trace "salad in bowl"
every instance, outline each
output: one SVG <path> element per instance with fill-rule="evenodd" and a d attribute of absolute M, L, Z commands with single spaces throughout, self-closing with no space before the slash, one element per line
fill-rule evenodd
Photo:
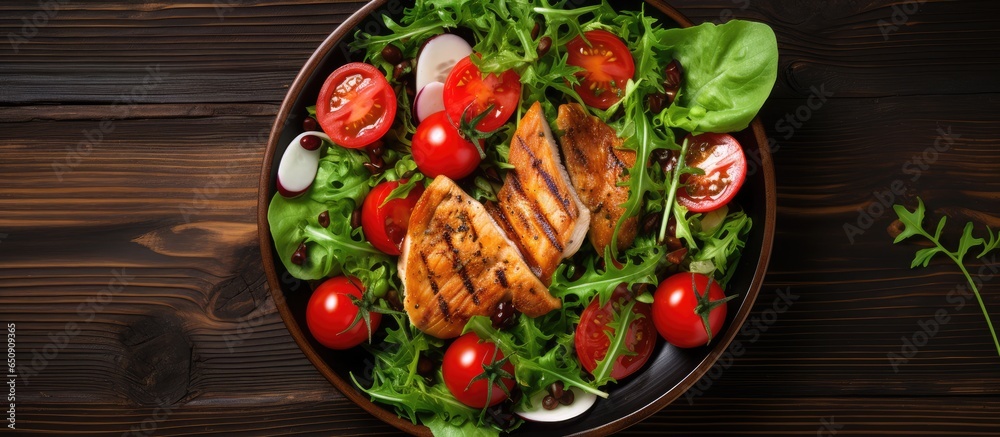
<path fill-rule="evenodd" d="M 767 155 L 760 128 L 748 128 L 771 91 L 778 73 L 775 34 L 764 24 L 741 21 L 681 28 L 665 24 L 656 10 L 621 11 L 604 2 L 574 8 L 565 1 L 482 2 L 471 0 L 418 0 L 396 17 L 384 16 L 343 39 L 345 60 L 331 63 L 329 53 L 310 64 L 331 64 L 332 69 L 314 71 L 312 87 L 296 86 L 293 104 L 286 101 L 272 142 L 275 164 L 266 169 L 266 264 L 272 261 L 283 273 L 268 272 L 273 290 L 282 297 L 279 309 L 299 343 L 336 369 L 338 389 L 380 404 L 404 421 L 426 426 L 437 435 L 493 435 L 523 428 L 573 430 L 566 423 L 606 419 L 616 396 L 644 408 L 655 403 L 632 398 L 619 387 L 691 373 L 692 365 L 704 372 L 707 350 L 730 341 L 760 286 L 773 228 L 773 180 L 770 193 L 747 193 L 756 163 L 748 160 L 747 141 L 753 142 L 754 156 Z M 742 260 L 749 241 L 756 251 L 760 259 Z M 664 372 L 670 361 L 684 363 Z"/>

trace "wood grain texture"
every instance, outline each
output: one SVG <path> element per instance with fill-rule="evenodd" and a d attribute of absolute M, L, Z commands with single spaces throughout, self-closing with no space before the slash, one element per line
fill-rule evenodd
<path fill-rule="evenodd" d="M 267 293 L 255 236 L 257 179 L 266 136 L 286 89 L 305 60 L 328 33 L 363 2 L 202 0 L 189 2 L 66 2 L 16 50 L 5 38 L 0 47 L 0 322 L 16 322 L 19 371 L 33 373 L 18 385 L 18 428 L 46 433 L 120 434 L 132 430 L 160 435 L 393 435 L 397 433 L 345 400 L 307 362 L 286 331 Z M 761 115 L 777 146 L 778 230 L 768 280 L 741 341 L 746 350 L 722 362 L 684 397 L 624 434 L 737 435 L 997 435 L 1000 431 L 1000 364 L 975 301 L 948 295 L 965 281 L 955 268 L 941 261 L 922 271 L 907 268 L 918 244 L 891 245 L 885 230 L 892 218 L 878 202 L 897 180 L 906 191 L 894 199 L 913 205 L 918 195 L 930 206 L 930 216 L 950 216 L 949 237 L 958 235 L 965 220 L 1000 227 L 1000 111 L 1000 84 L 1000 6 L 990 1 L 925 1 L 895 31 L 881 25 L 908 2 L 839 0 L 825 2 L 705 0 L 671 2 L 696 22 L 719 20 L 728 15 L 765 21 L 776 30 L 782 55 L 778 86 Z M 23 35 L 25 22 L 41 11 L 36 3 L 0 4 L 0 35 Z M 894 367 L 887 354 L 899 354 L 939 309 L 947 312 L 948 321 L 905 363 Z M 1000 286 L 988 267 L 1000 263 L 989 258 L 970 263 L 982 275 L 986 304 L 1000 315 Z M 778 288 L 798 297 L 787 312 L 773 312 Z M 808 108 L 810 94 L 820 88 L 834 94 L 818 108 Z M 943 131 L 955 136 L 945 150 L 929 155 Z M 851 241 L 843 225 L 868 226 Z"/>

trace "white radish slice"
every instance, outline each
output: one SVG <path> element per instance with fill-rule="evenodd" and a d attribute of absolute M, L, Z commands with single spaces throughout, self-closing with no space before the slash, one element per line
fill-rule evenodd
<path fill-rule="evenodd" d="M 280 161 L 277 173 L 277 188 L 279 193 L 286 198 L 296 197 L 306 192 L 313 182 L 318 171 L 320 155 L 322 147 L 318 147 L 313 150 L 308 150 L 301 145 L 302 139 L 310 135 L 318 137 L 325 142 L 332 143 L 331 139 L 324 132 L 308 131 L 296 136 L 286 149 Z"/>
<path fill-rule="evenodd" d="M 418 121 L 422 121 L 432 114 L 445 110 L 443 99 L 444 84 L 441 82 L 431 82 L 422 88 L 417 94 L 414 101 L 414 110 Z"/>
<path fill-rule="evenodd" d="M 458 62 L 472 53 L 472 47 L 462 37 L 452 34 L 442 34 L 427 40 L 417 57 L 415 90 L 421 90 L 431 82 L 445 82 L 450 72 Z"/>
<path fill-rule="evenodd" d="M 515 409 L 514 412 L 525 420 L 537 422 L 558 422 L 568 420 L 576 417 L 586 412 L 596 402 L 597 396 L 593 394 L 585 392 L 575 387 L 569 387 L 574 395 L 574 402 L 569 405 L 560 405 L 552 410 L 547 410 L 542 407 L 542 400 L 549 393 L 543 390 L 535 394 L 531 397 L 532 410 L 527 410 Z"/>

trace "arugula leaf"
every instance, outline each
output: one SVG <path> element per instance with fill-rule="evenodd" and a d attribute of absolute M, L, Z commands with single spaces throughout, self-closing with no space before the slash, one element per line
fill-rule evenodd
<path fill-rule="evenodd" d="M 724 133 L 741 131 L 749 125 L 769 95 L 776 81 L 778 54 L 776 38 L 770 27 L 762 23 L 734 20 L 722 25 L 706 23 L 690 28 L 667 29 L 660 33 L 659 43 L 671 48 L 672 55 L 684 67 L 684 80 L 676 101 L 661 116 L 665 125 L 680 128 L 693 133 L 711 132 Z"/>
<path fill-rule="evenodd" d="M 620 136 L 625 138 L 623 147 L 636 152 L 637 158 L 634 165 L 629 169 L 629 178 L 626 184 L 629 188 L 629 197 L 623 205 L 624 213 L 616 225 L 611 244 L 612 256 L 616 255 L 617 243 L 617 236 L 626 219 L 638 215 L 643 209 L 645 202 L 655 202 L 662 198 L 665 188 L 664 181 L 656 178 L 651 167 L 646 163 L 654 151 L 661 149 L 673 149 L 677 147 L 673 140 L 673 133 L 668 130 L 654 129 L 640 94 L 635 92 L 638 84 L 630 80 L 626 87 L 625 106 L 626 120 L 619 131 Z"/>
<path fill-rule="evenodd" d="M 752 220 L 742 210 L 728 215 L 722 225 L 710 235 L 696 234 L 703 244 L 700 250 L 696 252 L 692 258 L 693 261 L 711 261 L 716 268 L 715 279 L 724 289 L 735 271 L 746 237 L 752 227 Z"/>
<path fill-rule="evenodd" d="M 979 259 L 998 246 L 992 230 L 987 228 L 990 238 L 989 244 L 984 239 L 974 237 L 972 233 L 974 225 L 970 222 L 965 225 L 959 244 L 959 248 L 953 252 L 946 249 L 939 240 L 941 236 L 946 220 L 942 217 L 933 236 L 924 230 L 922 222 L 925 216 L 925 207 L 922 201 L 918 196 L 918 204 L 916 209 L 911 212 L 902 205 L 894 205 L 893 208 L 904 227 L 894 241 L 895 244 L 914 236 L 921 236 L 930 241 L 935 246 L 917 251 L 910 268 L 920 265 L 926 268 L 935 254 L 942 253 L 952 260 L 959 268 L 965 277 L 979 304 L 998 353 L 1000 355 L 1000 343 L 980 292 L 963 261 L 970 248 L 983 245 L 985 249 L 978 255 Z"/>
<path fill-rule="evenodd" d="M 475 332 L 480 338 L 495 343 L 514 366 L 516 382 L 524 388 L 542 388 L 556 381 L 561 381 L 568 386 L 572 386 L 601 397 L 606 398 L 608 394 L 596 388 L 593 384 L 586 381 L 581 377 L 582 370 L 575 358 L 575 348 L 572 335 L 561 334 L 554 347 L 539 355 L 530 344 L 538 342 L 536 338 L 515 336 L 509 332 L 495 329 L 488 318 L 481 316 L 474 316 L 467 323 L 462 333 Z M 534 318 L 520 317 L 519 324 L 535 324 Z M 522 398 L 522 402 L 528 402 L 531 393 L 525 393 L 530 395 Z"/>
<path fill-rule="evenodd" d="M 647 246 L 643 252 L 632 252 L 638 255 L 640 261 L 627 260 L 619 267 L 613 262 L 608 262 L 604 270 L 596 269 L 597 256 L 590 256 L 584 263 L 584 273 L 576 279 L 571 279 L 575 272 L 576 267 L 569 264 L 561 264 L 556 271 L 549 289 L 553 296 L 562 299 L 565 307 L 572 307 L 589 304 L 595 295 L 600 296 L 602 305 L 609 300 L 615 288 L 624 282 L 629 286 L 636 284 L 658 284 L 656 273 L 659 266 L 665 261 L 666 252 L 661 245 Z"/>
<path fill-rule="evenodd" d="M 894 240 L 894 244 L 898 243 L 908 238 L 918 234 L 926 236 L 929 239 L 935 239 L 938 237 L 932 237 L 923 230 L 922 223 L 924 219 L 925 209 L 922 201 L 918 196 L 918 206 L 912 213 L 902 205 L 894 205 L 893 208 L 904 228 Z M 939 236 L 945 220 L 943 217 L 938 226 L 939 231 L 935 234 Z"/>
<path fill-rule="evenodd" d="M 984 247 L 981 253 L 976 257 L 981 258 L 990 252 L 996 249 L 1000 244 L 1000 232 L 994 234 L 992 230 L 987 227 L 987 231 L 989 236 L 989 241 L 984 243 Z"/>
<path fill-rule="evenodd" d="M 605 355 L 597 364 L 593 372 L 595 383 L 598 387 L 602 386 L 609 382 L 616 382 L 611 376 L 615 363 L 620 357 L 636 355 L 636 352 L 628 350 L 626 342 L 628 332 L 628 328 L 632 322 L 645 316 L 632 311 L 637 301 L 633 300 L 621 307 L 614 315 L 614 320 L 606 325 L 614 329 L 611 332 L 605 331 L 610 340 L 609 346 Z"/>

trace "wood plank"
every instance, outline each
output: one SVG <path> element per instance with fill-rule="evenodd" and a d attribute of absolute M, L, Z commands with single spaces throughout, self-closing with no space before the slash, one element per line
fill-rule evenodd
<path fill-rule="evenodd" d="M 138 93 L 136 101 L 150 103 L 279 101 L 298 70 L 319 43 L 362 2 L 235 2 L 217 11 L 214 2 L 203 0 L 179 5 L 159 5 L 138 10 L 107 2 L 88 3 L 86 9 L 65 6 L 14 53 L 10 43 L 0 50 L 0 101 L 16 104 L 108 102 L 111 97 Z M 1000 34 L 995 19 L 1000 7 L 987 0 L 963 2 L 961 7 L 944 0 L 925 1 L 895 32 L 879 22 L 891 23 L 898 2 L 886 0 L 863 2 L 840 0 L 818 9 L 793 2 L 694 1 L 686 0 L 673 3 L 696 21 L 720 21 L 729 15 L 768 22 L 776 29 L 782 54 L 776 97 L 806 96 L 812 84 L 823 83 L 839 97 L 886 97 L 895 95 L 997 93 L 1000 86 L 993 76 L 1000 62 Z M 22 34 L 22 19 L 39 11 L 20 7 L 8 10 L 0 24 L 0 34 Z M 158 67 L 166 75 L 158 88 L 142 90 L 148 67 Z M 974 10 L 984 18 L 962 19 L 960 32 L 953 25 L 963 10 Z M 73 78 L 66 77 L 65 62 L 73 62 Z"/>
<path fill-rule="evenodd" d="M 728 398 L 702 398 L 692 405 L 675 403 L 648 419 L 619 434 L 628 436 L 651 435 L 852 435 L 863 436 L 877 434 L 973 436 L 996 435 L 1000 403 L 994 397 L 950 397 L 945 404 L 940 398 L 899 397 L 889 401 L 883 398 L 843 397 L 771 398 L 744 396 Z M 209 435 L 398 435 L 398 431 L 374 419 L 356 407 L 340 400 L 270 406 L 220 407 L 208 405 L 122 409 L 88 405 L 59 405 L 18 410 L 25 428 L 50 433 L 80 432 L 91 434 L 117 434 L 133 430 L 137 433 L 150 432 L 163 436 Z"/>

